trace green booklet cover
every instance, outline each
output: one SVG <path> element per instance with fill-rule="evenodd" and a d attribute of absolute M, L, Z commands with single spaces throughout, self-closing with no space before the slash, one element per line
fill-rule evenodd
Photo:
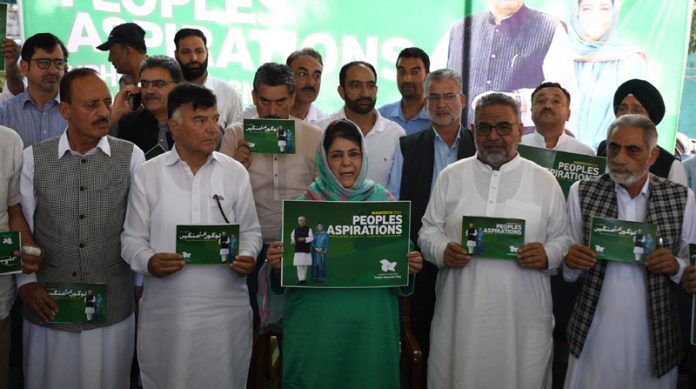
<path fill-rule="evenodd" d="M 570 187 L 574 182 L 590 177 L 598 176 L 604 173 L 606 169 L 606 158 L 553 150 L 520 144 L 517 149 L 520 155 L 524 158 L 530 160 L 547 169 L 555 176 L 566 198 L 567 198 Z"/>
<path fill-rule="evenodd" d="M 646 256 L 656 248 L 657 238 L 657 230 L 656 225 L 649 223 L 645 223 L 626 221 L 609 218 L 593 217 L 591 223 L 591 227 L 589 239 L 589 248 L 597 253 L 596 258 L 602 260 L 611 260 L 629 263 L 636 263 L 643 264 Z"/>
<path fill-rule="evenodd" d="M 219 264 L 232 262 L 239 252 L 239 230 L 240 228 L 238 224 L 224 224 L 220 225 L 177 225 L 176 232 L 176 252 L 181 253 L 186 263 L 191 265 L 206 264 Z"/>
<path fill-rule="evenodd" d="M 44 287 L 49 295 L 54 301 L 58 307 L 55 319 L 50 322 L 55 323 L 99 323 L 106 320 L 107 306 L 107 284 L 61 283 L 45 283 Z"/>
<path fill-rule="evenodd" d="M 12 274 L 21 272 L 21 259 L 15 256 L 14 252 L 21 250 L 21 237 L 19 232 L 15 231 L 10 231 L 6 232 L 0 232 L 0 274 Z"/>
<path fill-rule="evenodd" d="M 249 149 L 255 153 L 278 154 L 295 154 L 295 121 L 291 119 L 243 119 L 244 139 L 249 142 Z"/>
<path fill-rule="evenodd" d="M 525 220 L 521 219 L 515 219 L 488 217 L 469 216 L 463 216 L 462 233 L 462 241 L 461 245 L 473 256 L 488 258 L 516 260 L 518 249 L 524 245 Z"/>
<path fill-rule="evenodd" d="M 283 206 L 282 238 L 284 245 L 281 276 L 281 285 L 288 287 L 387 287 L 408 285 L 408 262 L 406 255 L 409 249 L 410 201 L 369 202 L 329 202 L 285 200 Z"/>
<path fill-rule="evenodd" d="M 145 153 L 145 160 L 149 160 L 153 158 L 166 152 L 166 151 L 161 145 L 157 144 Z"/>

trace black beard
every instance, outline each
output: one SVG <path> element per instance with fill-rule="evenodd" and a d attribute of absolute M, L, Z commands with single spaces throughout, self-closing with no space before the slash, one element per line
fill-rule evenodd
<path fill-rule="evenodd" d="M 364 115 L 372 111 L 375 107 L 376 101 L 368 97 L 363 98 L 359 98 L 355 100 L 351 100 L 346 97 L 345 100 L 345 104 L 349 109 L 358 114 Z M 369 100 L 370 104 L 366 107 L 357 103 L 363 100 Z"/>
<path fill-rule="evenodd" d="M 207 71 L 208 59 L 206 59 L 201 65 L 201 66 L 196 69 L 190 69 L 185 66 L 179 61 L 179 64 L 181 68 L 184 79 L 188 81 L 192 81 L 204 75 Z"/>

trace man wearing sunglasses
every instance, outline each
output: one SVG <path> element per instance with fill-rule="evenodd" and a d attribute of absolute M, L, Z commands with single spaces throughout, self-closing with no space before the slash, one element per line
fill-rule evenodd
<path fill-rule="evenodd" d="M 181 69 L 177 61 L 167 56 L 156 55 L 148 57 L 141 63 L 139 77 L 139 91 L 143 106 L 137 111 L 125 114 L 118 122 L 117 131 L 117 137 L 133 142 L 145 152 L 150 150 L 157 145 L 161 146 L 163 150 L 170 150 L 174 140 L 169 131 L 167 110 L 168 94 L 183 78 Z"/>
<path fill-rule="evenodd" d="M 62 42 L 55 35 L 48 33 L 39 33 L 26 40 L 21 52 L 22 59 L 20 63 L 20 69 L 27 79 L 27 87 L 23 92 L 4 102 L 0 106 L 0 123 L 16 131 L 20 136 L 25 147 L 29 146 L 52 137 L 60 135 L 65 130 L 67 123 L 60 114 L 59 109 L 60 100 L 58 95 L 60 82 L 67 68 L 67 50 Z"/>

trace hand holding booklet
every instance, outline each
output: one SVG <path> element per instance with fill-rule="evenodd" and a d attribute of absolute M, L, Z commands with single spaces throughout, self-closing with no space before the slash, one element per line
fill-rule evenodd
<path fill-rule="evenodd" d="M 224 224 L 220 225 L 177 225 L 176 232 L 176 252 L 181 254 L 184 260 L 187 265 L 218 264 L 223 264 L 232 262 L 239 253 L 239 236 L 240 226 L 237 224 Z"/>
<path fill-rule="evenodd" d="M 503 259 L 507 259 L 516 260 L 518 249 L 524 246 L 525 226 L 525 220 L 489 217 L 473 216 L 463 216 L 461 245 L 468 251 L 469 255 L 486 258 Z"/>

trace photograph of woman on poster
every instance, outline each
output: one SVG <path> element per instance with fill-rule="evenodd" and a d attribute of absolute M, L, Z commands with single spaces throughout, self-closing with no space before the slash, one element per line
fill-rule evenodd
<path fill-rule="evenodd" d="M 569 21 L 572 46 L 575 52 L 574 62 L 578 83 L 580 87 L 580 95 L 571 97 L 579 99 L 579 111 L 572 111 L 571 115 L 576 119 L 577 127 L 576 138 L 596 149 L 599 143 L 606 139 L 606 130 L 615 117 L 612 100 L 617 87 L 627 80 L 635 78 L 646 79 L 647 55 L 637 47 L 624 41 L 615 34 L 619 19 L 622 0 L 572 0 L 572 14 Z"/>

